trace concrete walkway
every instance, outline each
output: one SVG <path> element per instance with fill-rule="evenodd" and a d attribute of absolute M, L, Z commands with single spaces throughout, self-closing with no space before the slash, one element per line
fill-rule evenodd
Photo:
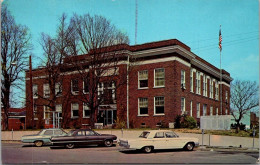
<path fill-rule="evenodd" d="M 205 134 L 202 137 L 202 134 L 182 133 L 178 133 L 177 131 L 177 134 L 181 137 L 196 137 L 199 139 L 200 145 L 210 146 L 219 147 L 232 147 L 253 148 L 258 148 L 259 150 L 259 138 L 255 138 L 255 139 L 247 137 L 224 136 L 217 135 L 213 135 Z M 135 138 L 139 136 L 141 134 L 142 130 L 126 130 L 120 131 L 122 130 L 97 130 L 98 133 L 107 134 L 112 134 L 117 135 L 118 139 L 123 138 Z M 29 135 L 36 134 L 40 131 L 2 131 L 1 138 L 1 140 L 9 141 L 12 140 L 16 141 L 20 141 L 22 136 L 25 135 Z"/>

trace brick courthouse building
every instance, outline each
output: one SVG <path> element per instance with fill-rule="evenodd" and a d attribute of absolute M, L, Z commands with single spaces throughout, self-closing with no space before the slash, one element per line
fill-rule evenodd
<path fill-rule="evenodd" d="M 229 73 L 222 69 L 222 82 L 220 82 L 220 70 L 193 53 L 189 47 L 176 39 L 173 39 L 131 46 L 125 44 L 123 50 L 127 56 L 135 58 L 134 62 L 128 63 L 127 58 L 123 59 L 118 64 L 118 74 L 119 78 L 125 78 L 127 75 L 125 71 L 130 64 L 133 69 L 129 73 L 129 83 L 124 85 L 115 90 L 115 85 L 111 84 L 109 89 L 117 92 L 111 95 L 113 101 L 108 104 L 100 105 L 98 109 L 98 114 L 102 114 L 104 118 L 101 122 L 105 125 L 109 126 L 115 124 L 116 118 L 120 116 L 124 121 L 129 122 L 130 128 L 147 127 L 155 128 L 157 126 L 162 124 L 167 127 L 174 122 L 177 115 L 186 114 L 191 116 L 200 121 L 200 116 L 207 115 L 225 115 L 230 114 L 230 83 L 232 80 Z M 60 96 L 57 100 L 56 108 L 57 120 L 62 127 L 70 128 L 77 127 L 85 127 L 90 125 L 90 121 L 88 109 L 75 93 L 65 102 L 59 102 L 62 98 L 67 97 L 68 93 L 73 93 L 73 85 L 77 73 L 73 70 L 67 71 L 66 78 L 62 83 L 62 90 L 60 90 Z M 45 84 L 43 68 L 32 70 L 33 91 L 34 95 L 34 121 L 32 121 L 32 112 L 27 112 L 27 125 L 34 123 L 34 126 L 38 128 L 47 127 L 51 125 L 51 114 L 44 105 L 44 100 L 36 95 L 35 93 L 43 95 L 47 88 Z M 31 106 L 29 95 L 29 70 L 26 74 L 26 87 L 27 107 Z M 78 83 L 78 90 L 84 91 L 84 81 L 79 79 L 76 83 Z M 99 90 L 104 90 L 104 84 L 99 86 Z M 70 59 L 65 59 L 63 63 L 69 63 Z M 220 98 L 221 92 L 222 94 L 222 109 Z M 220 91 L 222 85 L 222 92 Z M 65 122 L 68 124 L 61 124 Z"/>

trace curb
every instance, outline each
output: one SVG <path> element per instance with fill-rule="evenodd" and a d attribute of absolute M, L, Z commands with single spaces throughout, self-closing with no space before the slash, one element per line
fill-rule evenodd
<path fill-rule="evenodd" d="M 245 152 L 259 152 L 259 149 L 257 148 L 246 148 L 234 147 L 230 147 L 214 146 L 200 146 L 199 145 L 198 150 L 205 151 L 221 151 L 219 152 L 224 151 L 222 152 L 226 151 L 230 151 Z"/>

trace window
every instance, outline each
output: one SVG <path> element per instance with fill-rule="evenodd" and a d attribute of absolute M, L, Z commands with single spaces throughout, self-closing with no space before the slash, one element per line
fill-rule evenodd
<path fill-rule="evenodd" d="M 193 112 L 192 107 L 192 101 L 190 101 L 190 115 L 192 118 L 192 110 Z"/>
<path fill-rule="evenodd" d="M 33 98 L 38 98 L 38 85 L 34 84 L 33 85 Z"/>
<path fill-rule="evenodd" d="M 50 97 L 50 91 L 49 84 L 44 84 L 43 87 L 43 96 L 46 97 Z"/>
<path fill-rule="evenodd" d="M 90 118 L 90 110 L 86 103 L 83 103 L 83 118 Z"/>
<path fill-rule="evenodd" d="M 228 103 L 228 91 L 226 91 L 225 94 L 225 102 Z"/>
<path fill-rule="evenodd" d="M 210 106 L 210 116 L 214 115 L 213 114 L 213 106 Z"/>
<path fill-rule="evenodd" d="M 197 118 L 200 118 L 200 103 L 197 103 Z"/>
<path fill-rule="evenodd" d="M 191 68 L 190 75 L 190 91 L 193 92 L 193 72 Z"/>
<path fill-rule="evenodd" d="M 144 71 L 139 71 L 138 73 L 139 87 L 140 88 L 148 88 L 148 70 L 142 70 Z"/>
<path fill-rule="evenodd" d="M 196 94 L 201 94 L 201 90 L 200 77 L 200 72 L 197 72 L 196 75 Z"/>
<path fill-rule="evenodd" d="M 155 97 L 155 114 L 164 114 L 164 97 Z"/>
<path fill-rule="evenodd" d="M 38 114 L 37 110 L 37 106 L 38 105 L 34 104 L 34 110 L 33 108 L 34 114 L 34 119 L 36 119 L 37 121 L 38 117 L 37 112 Z"/>
<path fill-rule="evenodd" d="M 185 89 L 185 71 L 183 70 L 181 70 L 181 88 L 184 89 Z"/>
<path fill-rule="evenodd" d="M 139 114 L 137 115 L 148 115 L 148 98 L 139 98 L 138 102 L 139 100 Z"/>
<path fill-rule="evenodd" d="M 185 114 L 185 98 L 183 96 L 181 99 L 181 114 Z"/>
<path fill-rule="evenodd" d="M 207 114 L 207 104 L 204 104 L 203 107 L 203 116 L 206 116 Z"/>
<path fill-rule="evenodd" d="M 155 74 L 154 78 L 154 82 L 155 82 L 154 86 L 157 87 L 164 87 L 165 85 L 165 73 L 163 68 L 159 68 L 161 69 L 155 69 L 154 72 L 154 76 Z"/>
<path fill-rule="evenodd" d="M 164 133 L 162 132 L 158 132 L 156 133 L 154 138 L 164 138 Z"/>
<path fill-rule="evenodd" d="M 83 81 L 83 93 L 86 93 L 84 94 L 89 93 L 89 78 L 85 78 Z"/>
<path fill-rule="evenodd" d="M 203 96 L 207 97 L 207 77 L 205 74 L 203 77 Z"/>
<path fill-rule="evenodd" d="M 50 117 L 51 119 L 50 108 L 48 106 L 44 106 L 44 114 L 45 124 L 50 124 Z"/>
<path fill-rule="evenodd" d="M 218 108 L 216 108 L 216 115 L 218 115 Z"/>
<path fill-rule="evenodd" d="M 61 82 L 57 83 L 55 85 L 55 95 L 57 96 L 61 96 L 62 94 L 62 86 Z"/>
<path fill-rule="evenodd" d="M 71 85 L 72 93 L 74 94 L 78 94 L 79 92 L 79 85 L 78 87 L 79 83 L 78 85 L 78 79 L 72 79 L 71 81 Z"/>
<path fill-rule="evenodd" d="M 71 106 L 72 110 L 71 108 L 71 117 L 74 118 L 80 117 L 79 116 L 79 104 L 77 103 L 72 103 Z"/>
<path fill-rule="evenodd" d="M 172 132 L 165 132 L 166 139 L 167 138 L 174 138 L 178 136 L 174 133 Z"/>
<path fill-rule="evenodd" d="M 219 100 L 219 86 L 217 81 L 216 80 L 215 87 L 215 99 L 218 100 Z"/>
<path fill-rule="evenodd" d="M 46 130 L 44 133 L 44 135 L 53 135 L 54 131 L 52 130 Z"/>
<path fill-rule="evenodd" d="M 210 98 L 213 98 L 213 82 L 211 78 L 210 81 Z"/>
<path fill-rule="evenodd" d="M 62 104 L 57 104 L 55 107 L 58 117 L 58 118 L 62 118 Z"/>
<path fill-rule="evenodd" d="M 115 104 L 116 102 L 116 93 L 115 82 L 113 81 L 109 81 L 107 82 L 103 82 L 98 84 L 98 95 L 100 100 L 101 98 L 101 103 L 108 104 Z"/>

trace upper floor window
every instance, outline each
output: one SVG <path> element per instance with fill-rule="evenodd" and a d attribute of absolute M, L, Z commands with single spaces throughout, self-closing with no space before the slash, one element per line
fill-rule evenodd
<path fill-rule="evenodd" d="M 215 87 L 215 99 L 218 100 L 219 100 L 219 86 L 217 81 L 216 80 Z"/>
<path fill-rule="evenodd" d="M 139 98 L 138 102 L 139 100 L 139 114 L 137 115 L 148 115 L 148 98 Z"/>
<path fill-rule="evenodd" d="M 154 76 L 155 74 L 154 79 L 154 86 L 157 87 L 164 87 L 165 85 L 165 73 L 164 68 L 159 68 L 161 69 L 155 69 L 154 72 Z"/>
<path fill-rule="evenodd" d="M 213 81 L 214 80 L 210 79 L 210 98 L 213 98 Z"/>
<path fill-rule="evenodd" d="M 89 91 L 89 78 L 85 78 L 83 81 L 83 93 L 88 93 Z"/>
<path fill-rule="evenodd" d="M 57 96 L 61 96 L 62 94 L 62 86 L 61 82 L 59 82 L 55 84 L 55 95 Z"/>
<path fill-rule="evenodd" d="M 183 70 L 181 70 L 181 88 L 184 89 L 185 89 L 185 71 Z"/>
<path fill-rule="evenodd" d="M 155 102 L 155 106 L 154 110 L 155 110 L 154 114 L 164 114 L 164 97 L 160 96 L 161 97 L 156 97 L 154 98 Z"/>
<path fill-rule="evenodd" d="M 185 114 L 185 98 L 183 96 L 181 99 L 181 114 Z"/>
<path fill-rule="evenodd" d="M 193 92 L 193 72 L 191 68 L 190 75 L 190 91 Z"/>
<path fill-rule="evenodd" d="M 79 92 L 79 84 L 78 79 L 72 79 L 71 81 L 71 85 L 72 93 L 74 94 L 78 94 Z"/>
<path fill-rule="evenodd" d="M 207 77 L 205 74 L 203 77 L 203 96 L 207 97 Z"/>
<path fill-rule="evenodd" d="M 98 84 L 98 95 L 101 102 L 102 103 L 108 104 L 112 104 L 116 103 L 116 85 L 114 81 L 110 81 L 108 82 L 102 82 Z"/>
<path fill-rule="evenodd" d="M 72 103 L 71 106 L 71 118 L 75 118 L 79 117 L 79 104 L 77 103 Z"/>
<path fill-rule="evenodd" d="M 138 73 L 139 87 L 140 88 L 148 88 L 148 70 L 142 70 L 144 71 L 139 71 Z"/>
<path fill-rule="evenodd" d="M 33 98 L 38 98 L 38 85 L 34 84 L 33 85 Z"/>
<path fill-rule="evenodd" d="M 49 84 L 43 84 L 43 96 L 46 97 L 50 97 L 50 89 Z"/>
<path fill-rule="evenodd" d="M 226 91 L 225 94 L 225 102 L 228 103 L 228 91 Z"/>
<path fill-rule="evenodd" d="M 199 83 L 201 83 L 200 79 L 201 80 L 200 72 L 198 70 L 196 73 L 196 94 L 201 94 L 201 84 Z"/>

